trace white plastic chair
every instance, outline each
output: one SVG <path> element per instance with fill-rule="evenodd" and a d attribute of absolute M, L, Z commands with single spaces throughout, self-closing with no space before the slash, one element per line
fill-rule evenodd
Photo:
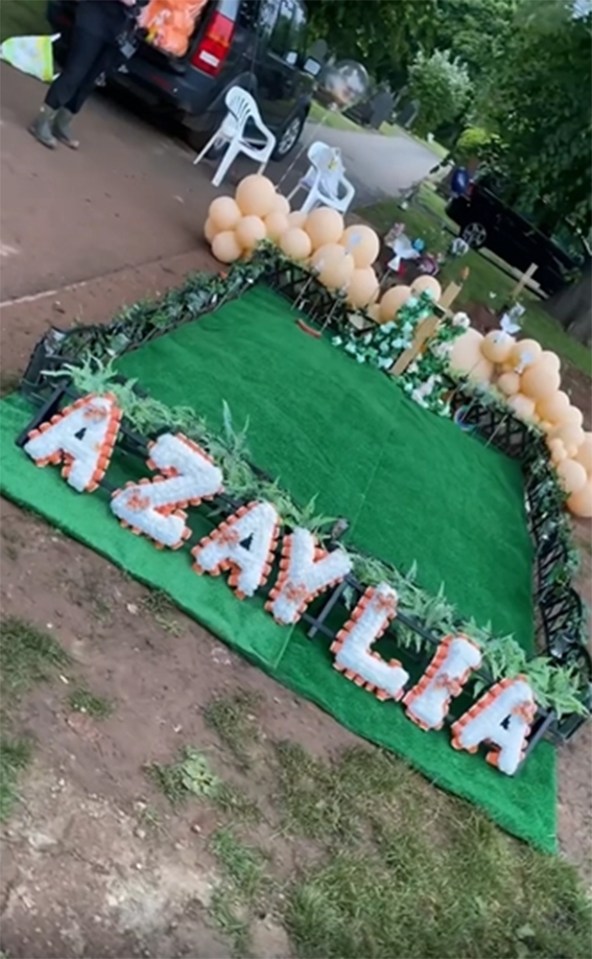
<path fill-rule="evenodd" d="M 355 195 L 355 189 L 345 176 L 340 150 L 332 147 L 320 141 L 316 141 L 310 146 L 307 154 L 310 164 L 309 169 L 289 195 L 289 201 L 299 190 L 304 189 L 309 191 L 301 208 L 301 212 L 310 212 L 314 207 L 319 205 L 332 207 L 342 213 L 346 213 Z"/>
<path fill-rule="evenodd" d="M 230 166 L 239 154 L 243 153 L 253 159 L 260 161 L 259 174 L 263 173 L 277 140 L 262 120 L 256 102 L 249 92 L 238 86 L 234 86 L 226 94 L 225 101 L 228 111 L 221 125 L 192 163 L 198 164 L 215 142 L 222 140 L 229 143 L 212 180 L 213 186 L 220 186 Z M 262 136 L 263 144 L 259 138 L 255 140 L 245 134 L 245 129 L 248 123 L 252 123 Z"/>

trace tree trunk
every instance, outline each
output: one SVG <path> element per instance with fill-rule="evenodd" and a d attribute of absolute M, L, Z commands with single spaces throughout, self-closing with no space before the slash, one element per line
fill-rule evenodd
<path fill-rule="evenodd" d="M 588 259 L 583 269 L 582 275 L 579 280 L 555 294 L 542 304 L 547 312 L 558 321 L 561 326 L 575 338 L 585 344 L 590 344 L 592 340 L 592 259 Z"/>

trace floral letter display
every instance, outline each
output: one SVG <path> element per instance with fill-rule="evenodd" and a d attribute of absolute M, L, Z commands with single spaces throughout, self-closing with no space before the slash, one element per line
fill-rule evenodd
<path fill-rule="evenodd" d="M 210 536 L 205 538 L 192 550 L 195 571 L 199 573 L 207 572 L 217 576 L 222 570 L 231 570 L 229 581 L 239 598 L 251 597 L 259 587 L 265 585 L 272 567 L 273 557 L 279 533 L 279 518 L 274 506 L 265 502 L 256 502 L 243 507 L 215 530 Z"/>
<path fill-rule="evenodd" d="M 397 660 L 392 660 L 388 663 L 376 652 L 371 651 L 372 644 L 382 636 L 391 621 L 396 617 L 397 607 L 397 594 L 388 584 L 382 583 L 375 588 L 369 587 L 354 610 L 350 620 L 338 634 L 336 640 L 330 648 L 336 655 L 334 666 L 359 686 L 364 686 L 381 700 L 391 699 L 398 700 L 403 694 L 403 688 L 410 677 Z"/>
<path fill-rule="evenodd" d="M 351 569 L 351 560 L 343 550 L 338 549 L 332 552 L 328 552 L 318 547 L 315 537 L 307 529 L 295 528 L 291 535 L 284 536 L 280 566 L 281 572 L 271 593 L 266 608 L 278 623 L 286 625 L 296 623 L 311 601 L 323 591 L 343 580 Z"/>
<path fill-rule="evenodd" d="M 407 715 L 422 728 L 426 730 L 442 728 L 452 698 L 459 695 L 471 672 L 480 666 L 482 657 L 476 645 L 464 636 L 448 636 L 439 645 L 435 655 L 420 681 L 405 696 L 403 701 L 406 707 Z"/>
<path fill-rule="evenodd" d="M 457 721 L 452 725 L 452 744 L 454 748 L 476 752 L 479 745 L 483 742 L 492 743 L 495 748 L 486 755 L 487 761 L 505 773 L 511 775 L 516 771 L 520 763 L 526 739 L 535 714 L 536 708 L 531 688 L 524 677 L 519 676 L 514 679 L 505 679 L 496 684 Z"/>
<path fill-rule="evenodd" d="M 111 509 L 124 526 L 128 526 L 138 534 L 145 534 L 160 547 L 180 548 L 191 532 L 185 521 L 186 515 L 182 508 L 191 505 L 198 505 L 203 499 L 210 498 L 222 490 L 222 475 L 209 456 L 197 445 L 181 434 L 164 434 L 151 444 L 148 466 L 153 469 L 158 469 L 160 474 L 151 482 L 146 478 L 137 483 L 128 483 L 125 488 L 114 493 L 111 503 Z"/>
<path fill-rule="evenodd" d="M 109 466 L 121 419 L 121 412 L 112 393 L 99 396 L 89 395 L 80 399 L 29 434 L 24 450 L 40 467 L 63 462 L 62 474 L 70 485 L 79 492 L 91 492 L 95 491 Z"/>
<path fill-rule="evenodd" d="M 460 634 L 443 638 L 423 676 L 405 693 L 409 675 L 398 659 L 386 661 L 373 647 L 397 616 L 398 593 L 386 581 L 367 588 L 331 645 L 335 668 L 355 684 L 374 694 L 379 701 L 403 699 L 407 716 L 426 732 L 443 728 L 452 698 L 458 696 L 474 671 L 481 666 L 481 651 L 475 642 Z M 111 509 L 122 525 L 147 538 L 159 548 L 179 549 L 191 535 L 185 510 L 221 493 L 224 476 L 205 450 L 182 434 L 165 433 L 149 446 L 148 466 L 159 474 L 130 483 L 112 495 Z M 23 450 L 40 466 L 64 463 L 62 473 L 74 490 L 92 492 L 99 486 L 110 463 L 122 416 L 113 393 L 84 396 L 29 434 Z M 239 599 L 252 597 L 267 584 L 274 567 L 282 521 L 273 503 L 256 500 L 238 509 L 191 549 L 196 573 L 216 576 L 225 571 L 230 573 L 228 581 Z M 499 681 L 451 726 L 453 748 L 475 753 L 483 742 L 492 744 L 486 760 L 504 774 L 513 775 L 521 761 L 536 709 L 533 691 L 524 676 Z M 345 549 L 324 550 L 312 532 L 297 526 L 284 534 L 277 578 L 264 606 L 280 626 L 295 626 L 316 596 L 347 578 L 352 569 L 352 559 Z"/>

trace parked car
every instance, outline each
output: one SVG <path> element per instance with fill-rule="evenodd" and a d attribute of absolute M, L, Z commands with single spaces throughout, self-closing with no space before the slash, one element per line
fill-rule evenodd
<path fill-rule="evenodd" d="M 175 115 L 195 136 L 190 139 L 205 141 L 219 125 L 226 111 L 224 99 L 229 88 L 236 84 L 246 88 L 255 96 L 264 121 L 276 136 L 277 144 L 272 159 L 281 160 L 293 150 L 301 134 L 311 105 L 314 80 L 308 69 L 315 66 L 306 60 L 307 14 L 302 0 L 210 0 L 199 20 L 184 57 L 174 57 L 143 41 L 134 56 L 116 73 L 109 78 L 110 83 L 126 89 L 145 102 Z M 48 18 L 52 27 L 61 36 L 56 45 L 56 59 L 64 61 L 69 46 L 76 0 L 49 0 Z"/>
<path fill-rule="evenodd" d="M 460 236 L 474 249 L 485 247 L 512 266 L 525 272 L 532 263 L 538 264 L 534 278 L 544 292 L 550 295 L 562 288 L 570 280 L 570 274 L 582 268 L 586 255 L 585 246 L 579 234 L 565 223 L 550 237 L 538 229 L 523 215 L 515 210 L 501 197 L 502 189 L 490 176 L 471 182 L 463 195 L 452 197 L 446 208 L 447 215 L 460 227 Z"/>

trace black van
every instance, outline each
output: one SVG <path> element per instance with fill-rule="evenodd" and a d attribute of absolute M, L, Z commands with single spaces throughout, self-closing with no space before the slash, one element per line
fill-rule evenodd
<path fill-rule="evenodd" d="M 307 12 L 302 0 L 210 0 L 198 21 L 186 54 L 180 58 L 172 56 L 143 41 L 136 53 L 117 73 L 110 76 L 109 82 L 125 88 L 148 104 L 174 113 L 189 130 L 197 134 L 195 141 L 204 140 L 219 126 L 226 111 L 224 97 L 230 86 L 241 85 L 255 96 L 264 121 L 278 139 L 272 159 L 281 160 L 293 150 L 300 136 L 311 105 L 314 80 L 312 73 L 305 72 L 307 36 Z M 56 58 L 61 61 L 67 53 L 76 0 L 49 0 L 48 17 L 53 30 L 62 34 L 56 44 Z"/>

